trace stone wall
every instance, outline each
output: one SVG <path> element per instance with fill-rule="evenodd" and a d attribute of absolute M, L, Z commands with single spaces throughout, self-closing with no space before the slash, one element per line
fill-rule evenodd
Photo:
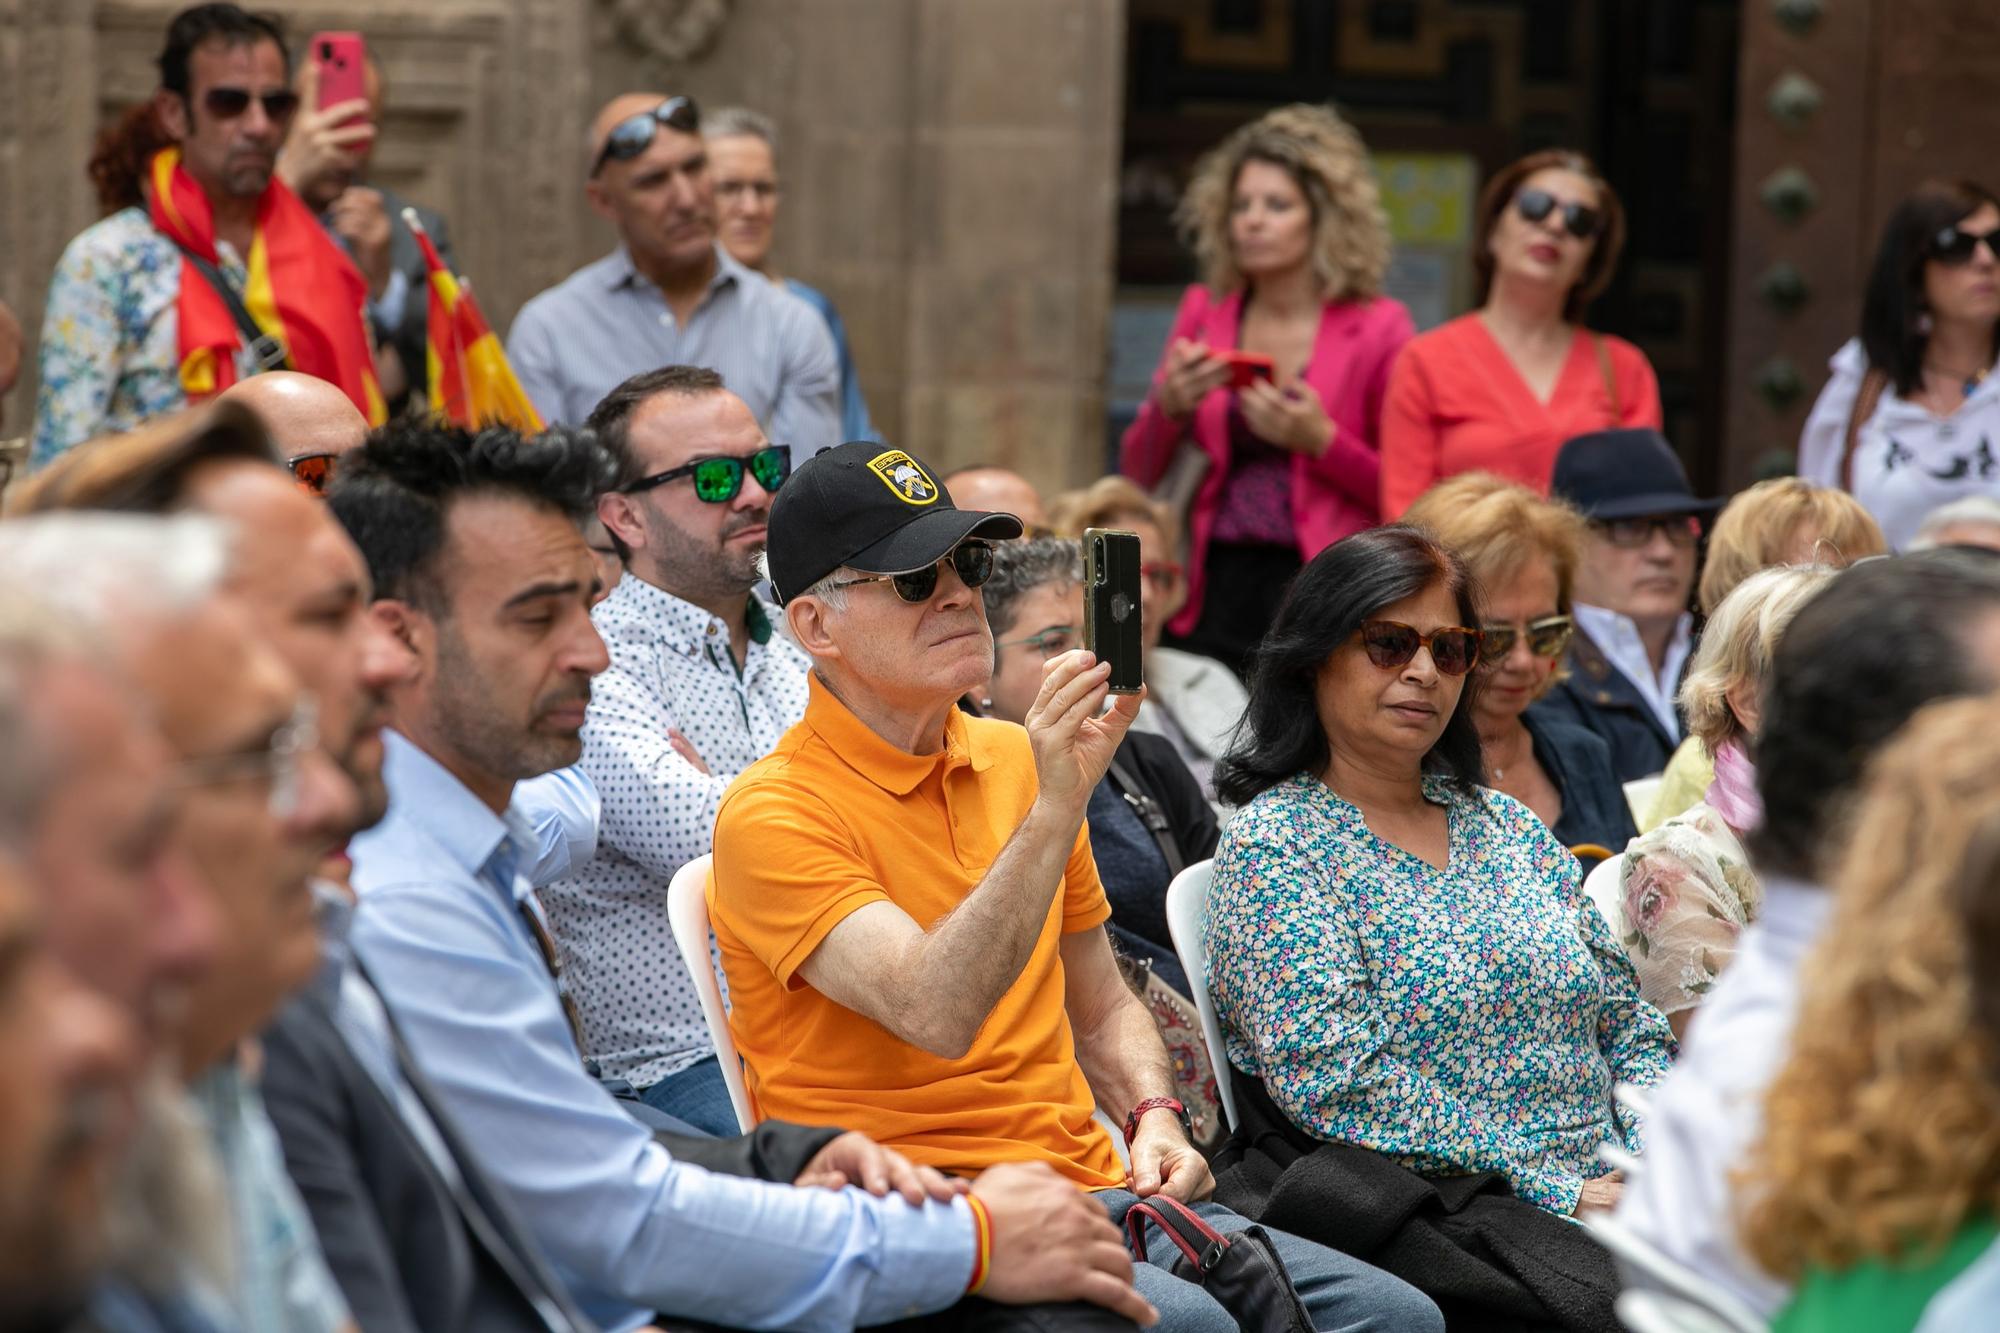
<path fill-rule="evenodd" d="M 1087 479 L 1101 455 L 1105 332 L 1110 299 L 1123 28 L 1123 0 L 344 0 L 341 4 L 277 3 L 296 34 L 346 26 L 362 30 L 385 67 L 388 91 L 377 176 L 449 217 L 459 260 L 500 330 L 526 298 L 609 248 L 614 238 L 582 201 L 582 134 L 594 107 L 618 91 L 648 87 L 691 93 L 706 106 L 740 101 L 773 115 L 784 139 L 780 265 L 832 293 L 848 325 L 872 411 L 886 433 L 946 467 L 980 458 L 1014 464 L 1047 488 Z M 181 0 L 0 0 L 0 292 L 35 337 L 46 280 L 65 242 L 97 215 L 82 169 L 96 127 L 152 89 L 159 36 Z M 7 433 L 24 432 L 33 401 L 32 372 L 7 404 Z"/>

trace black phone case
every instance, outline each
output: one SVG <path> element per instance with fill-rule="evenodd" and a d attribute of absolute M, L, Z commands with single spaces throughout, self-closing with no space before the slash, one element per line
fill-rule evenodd
<path fill-rule="evenodd" d="M 1127 532 L 1092 528 L 1084 533 L 1085 579 L 1085 647 L 1100 660 L 1111 663 L 1109 687 L 1113 693 L 1137 693 L 1142 687 L 1142 645 L 1140 599 L 1141 557 L 1137 535 Z"/>

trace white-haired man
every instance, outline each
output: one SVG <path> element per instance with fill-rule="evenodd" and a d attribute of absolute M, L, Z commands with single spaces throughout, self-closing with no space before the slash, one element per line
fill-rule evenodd
<path fill-rule="evenodd" d="M 1206 1199 L 1214 1183 L 1188 1136 L 1167 1053 L 1148 1010 L 1124 983 L 1103 926 L 1110 913 L 1083 828 L 1086 805 L 1138 707 L 1138 697 L 1122 696 L 1103 714 L 1110 668 L 1081 650 L 1052 659 L 1024 729 L 962 714 L 957 700 L 991 676 L 994 646 L 977 589 L 992 572 L 991 541 L 1022 534 L 1014 515 L 959 510 L 923 463 L 905 452 L 856 441 L 806 461 L 772 502 L 767 567 L 794 637 L 814 661 L 806 717 L 732 786 L 719 811 L 709 905 L 732 997 L 730 1023 L 761 1113 L 805 1122 L 850 1124 L 921 1164 L 968 1175 L 1008 1162 L 1043 1162 L 1098 1198 L 1116 1223 L 1144 1196 L 1162 1194 L 1194 1206 L 1219 1231 L 1241 1230 L 1248 1221 Z M 1441 1330 L 1438 1309 L 1402 1281 L 1318 1244 L 1269 1232 L 1318 1328 Z M 1142 1262 L 1133 1281 L 1171 1330 L 1234 1330 L 1235 1318 L 1202 1288 Z M 1100 1106 L 1125 1130 L 1129 1173 L 1093 1112 Z M 1177 1251 L 1155 1232 L 1147 1249 L 1163 1266 Z"/>

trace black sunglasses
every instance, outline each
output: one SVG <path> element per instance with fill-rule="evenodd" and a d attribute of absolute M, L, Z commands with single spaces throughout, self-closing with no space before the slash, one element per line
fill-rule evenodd
<path fill-rule="evenodd" d="M 1559 207 L 1564 227 L 1573 238 L 1587 241 L 1598 233 L 1603 221 L 1602 216 L 1597 209 L 1580 203 L 1570 202 L 1559 203 L 1555 196 L 1540 188 L 1528 188 L 1517 193 L 1514 203 L 1518 215 L 1530 223 L 1540 223 Z"/>
<path fill-rule="evenodd" d="M 892 575 L 873 575 L 836 582 L 831 587 L 842 588 L 887 581 L 891 583 L 898 597 L 906 603 L 921 604 L 930 600 L 937 588 L 941 568 L 948 560 L 967 589 L 978 589 L 992 576 L 994 559 L 992 545 L 982 540 L 968 539 L 961 542 L 946 556 L 918 570 Z"/>
<path fill-rule="evenodd" d="M 651 145 L 661 125 L 689 134 L 698 134 L 700 127 L 699 111 L 694 101 L 687 96 L 672 96 L 652 109 L 626 118 L 613 127 L 591 167 L 590 175 L 595 177 L 608 160 L 626 161 L 640 155 Z"/>
<path fill-rule="evenodd" d="M 1984 243 L 1991 257 L 2000 260 L 2000 227 L 1979 234 L 1955 225 L 1939 230 L 1932 240 L 1932 256 L 1939 263 L 1952 267 L 1962 266 L 1971 262 L 1979 245 Z"/>
<path fill-rule="evenodd" d="M 1639 549 L 1649 544 L 1655 531 L 1664 532 L 1672 546 L 1685 548 L 1694 546 L 1703 532 L 1702 518 L 1693 514 L 1661 515 L 1593 521 L 1593 526 L 1615 546 L 1625 549 Z"/>
<path fill-rule="evenodd" d="M 1523 627 L 1512 624 L 1489 623 L 1481 626 L 1481 661 L 1496 665 L 1510 655 L 1524 628 L 1528 647 L 1535 656 L 1547 659 L 1561 657 L 1573 637 L 1574 623 L 1569 615 L 1558 615 L 1529 622 Z"/>
<path fill-rule="evenodd" d="M 774 495 L 790 474 L 790 446 L 772 445 L 745 457 L 717 456 L 702 458 L 672 469 L 638 479 L 620 488 L 621 493 L 638 494 L 685 476 L 693 476 L 696 498 L 709 503 L 724 503 L 734 500 L 741 491 L 746 468 L 766 492 Z"/>
<path fill-rule="evenodd" d="M 233 120 L 248 111 L 253 95 L 248 89 L 234 87 L 213 87 L 204 93 L 203 104 L 210 114 L 221 120 Z M 300 96 L 287 88 L 255 95 L 261 101 L 267 118 L 275 122 L 284 122 L 291 118 L 300 105 Z"/>
<path fill-rule="evenodd" d="M 1419 647 L 1427 648 L 1438 672 L 1453 676 L 1463 675 L 1477 665 L 1481 657 L 1482 637 L 1480 631 L 1460 626 L 1441 627 L 1426 636 L 1407 624 L 1384 620 L 1370 620 L 1360 626 L 1358 635 L 1371 663 L 1382 670 L 1399 669 L 1413 659 Z"/>

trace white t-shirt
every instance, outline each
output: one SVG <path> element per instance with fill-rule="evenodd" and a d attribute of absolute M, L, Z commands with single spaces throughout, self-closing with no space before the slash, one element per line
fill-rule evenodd
<path fill-rule="evenodd" d="M 1941 505 L 1977 494 L 2000 498 L 2000 375 L 1992 375 L 1977 386 L 1959 409 L 1944 419 L 1898 396 L 1892 386 L 1884 390 L 1872 415 L 1858 430 L 1852 468 L 1852 493 L 1881 525 L 1892 550 L 1907 548 L 1923 519 Z M 1857 338 L 1845 344 L 1830 362 L 1832 376 L 1811 411 L 1799 447 L 1799 475 L 1817 484 L 1838 488 L 1848 423 L 1867 368 L 1867 358 Z"/>

